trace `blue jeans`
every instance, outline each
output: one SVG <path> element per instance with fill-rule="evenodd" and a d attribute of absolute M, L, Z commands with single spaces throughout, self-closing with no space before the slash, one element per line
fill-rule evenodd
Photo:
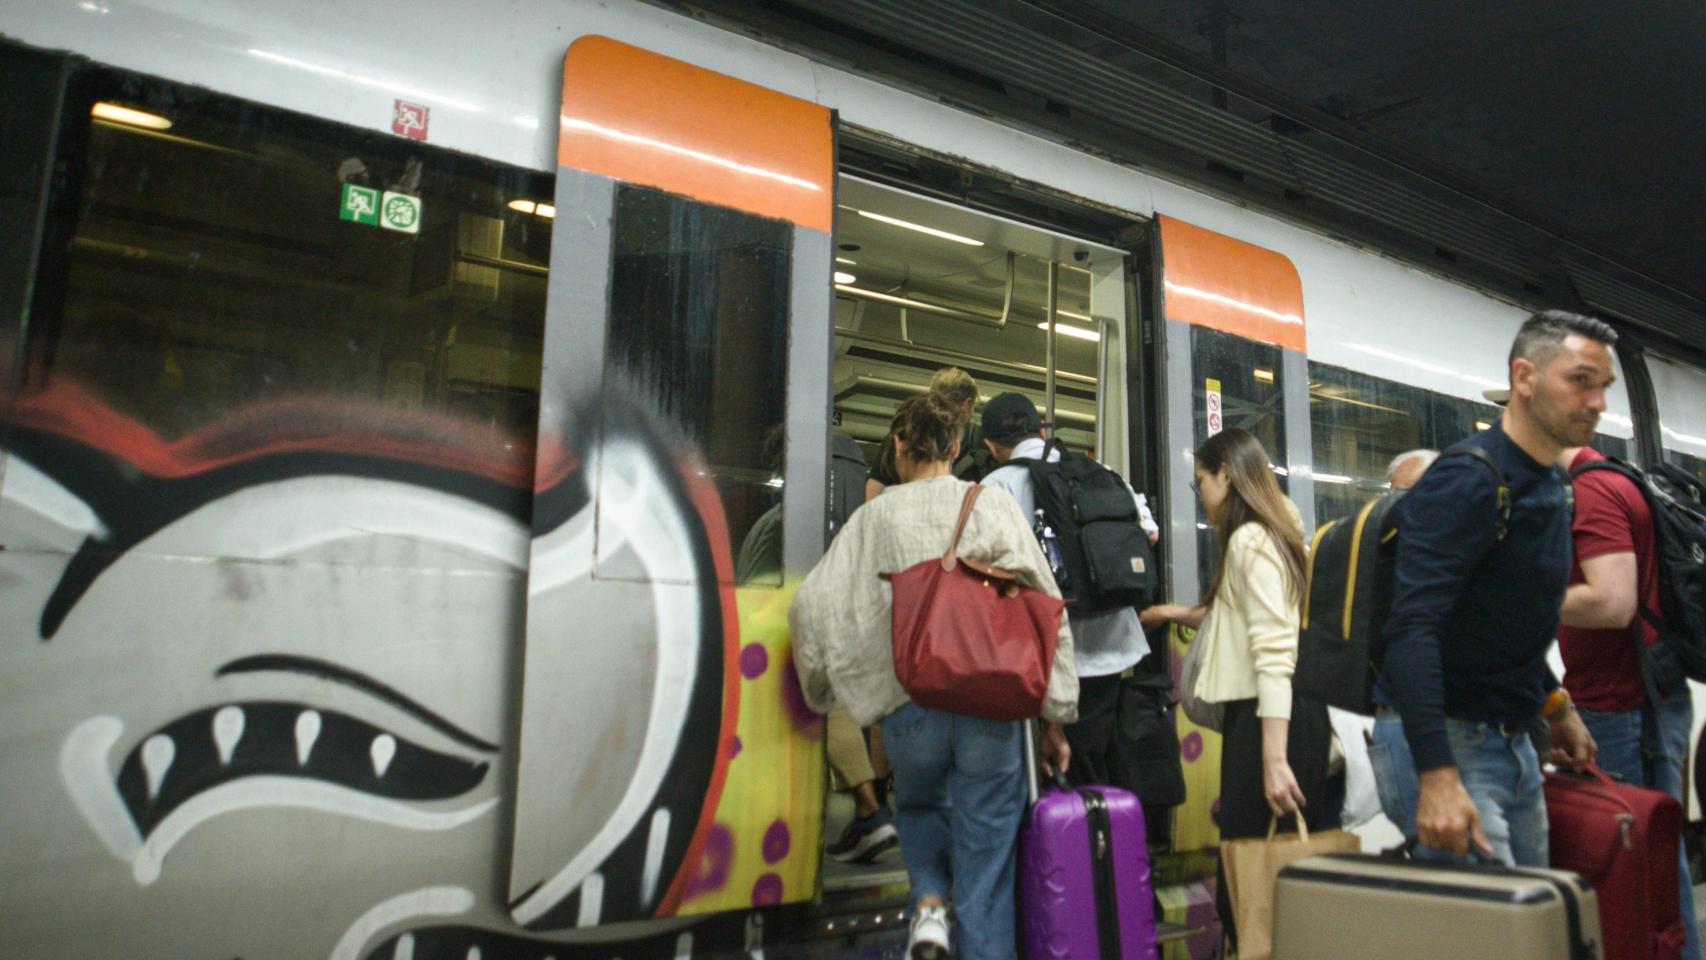
<path fill-rule="evenodd" d="M 914 903 L 930 894 L 952 903 L 956 921 L 954 955 L 965 960 L 1012 960 L 1015 956 L 1015 868 L 1018 833 L 1026 802 L 1020 722 L 985 720 L 907 704 L 881 721 L 883 741 L 894 776 L 895 813 Z"/>
<path fill-rule="evenodd" d="M 1495 858 L 1509 865 L 1549 867 L 1548 830 L 1539 757 L 1523 731 L 1507 735 L 1487 724 L 1446 718 L 1445 724 L 1454 760 L 1465 789 L 1477 809 L 1481 826 L 1492 846 Z M 1369 752 L 1383 811 L 1407 838 L 1417 837 L 1415 814 L 1420 791 L 1418 774 L 1396 710 L 1388 709 L 1376 720 Z M 1419 846 L 1415 854 L 1424 859 L 1446 859 L 1451 855 Z"/>
<path fill-rule="evenodd" d="M 1686 804 L 1682 775 L 1692 721 L 1691 697 L 1683 692 L 1657 707 L 1657 723 L 1661 752 L 1650 783 L 1645 775 L 1640 748 L 1641 714 L 1639 710 L 1623 712 L 1604 712 L 1578 709 L 1583 721 L 1598 746 L 1597 764 L 1602 770 L 1633 784 L 1641 784 L 1670 794 Z M 1701 960 L 1698 925 L 1685 846 L 1679 851 L 1680 909 L 1687 933 L 1681 960 Z"/>

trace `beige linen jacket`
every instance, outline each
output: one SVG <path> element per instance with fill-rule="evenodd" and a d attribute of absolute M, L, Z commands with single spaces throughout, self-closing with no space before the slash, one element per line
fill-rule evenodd
<path fill-rule="evenodd" d="M 1209 612 L 1207 627 L 1193 642 L 1207 643 L 1195 691 L 1199 699 L 1215 704 L 1256 697 L 1258 716 L 1289 719 L 1291 712 L 1291 681 L 1297 658 L 1300 612 L 1287 589 L 1285 567 L 1279 546 L 1259 523 L 1251 521 L 1236 529 L 1228 540 L 1224 580 Z"/>
<path fill-rule="evenodd" d="M 891 635 L 892 585 L 878 574 L 891 574 L 942 555 L 952 535 L 968 483 L 946 476 L 896 485 L 855 512 L 800 587 L 789 610 L 795 664 L 807 703 L 821 714 L 839 702 L 858 725 L 869 726 L 909 701 L 894 672 Z M 1042 552 L 1015 500 L 1003 490 L 986 489 L 978 498 L 958 545 L 959 556 L 1014 572 L 1019 583 L 1056 597 L 1060 595 Z M 1042 717 L 1060 723 L 1074 722 L 1078 712 L 1072 635 L 1063 615 Z"/>

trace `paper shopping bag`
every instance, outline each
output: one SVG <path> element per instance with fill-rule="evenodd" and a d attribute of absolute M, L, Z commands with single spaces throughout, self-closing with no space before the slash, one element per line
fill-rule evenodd
<path fill-rule="evenodd" d="M 1300 833 L 1276 834 L 1277 817 L 1271 820 L 1267 837 L 1226 841 L 1221 844 L 1220 852 L 1237 934 L 1238 960 L 1269 960 L 1272 949 L 1273 902 L 1277 874 L 1288 863 L 1314 855 L 1360 851 L 1360 839 L 1353 834 L 1342 830 L 1321 831 L 1312 836 L 1299 815 Z"/>

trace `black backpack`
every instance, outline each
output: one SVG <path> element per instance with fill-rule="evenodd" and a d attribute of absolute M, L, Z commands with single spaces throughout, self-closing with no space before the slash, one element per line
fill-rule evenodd
<path fill-rule="evenodd" d="M 862 452 L 851 436 L 837 431 L 831 434 L 831 456 L 827 504 L 829 539 L 833 539 L 855 510 L 864 503 L 867 472 L 866 463 Z"/>
<path fill-rule="evenodd" d="M 1405 493 L 1393 490 L 1368 502 L 1357 513 L 1319 525 L 1310 542 L 1300 623 L 1299 650 L 1292 682 L 1293 691 L 1329 705 L 1368 716 L 1374 712 L 1372 694 L 1383 657 L 1382 633 L 1392 601 L 1399 530 L 1396 508 Z M 1441 453 L 1439 460 L 1461 455 L 1471 457 L 1491 471 L 1497 484 L 1495 542 L 1505 539 L 1512 507 L 1508 483 L 1489 454 L 1479 445 L 1458 444 Z"/>
<path fill-rule="evenodd" d="M 1047 442 L 1039 459 L 1010 460 L 1008 466 L 1021 466 L 1029 470 L 1036 505 L 1058 545 L 1058 556 L 1049 556 L 1060 589 L 1073 613 L 1091 613 L 1151 605 L 1156 597 L 1157 571 L 1147 534 L 1141 525 L 1133 492 L 1117 473 L 1083 454 L 1071 452 L 1056 438 Z M 1060 460 L 1048 462 L 1051 450 L 1061 451 Z"/>
<path fill-rule="evenodd" d="M 1702 484 L 1687 472 L 1668 464 L 1660 464 L 1651 475 L 1615 457 L 1582 464 L 1571 476 L 1594 470 L 1608 470 L 1628 478 L 1642 494 L 1652 517 L 1659 569 L 1661 610 L 1654 612 L 1641 603 L 1638 614 L 1658 631 L 1657 639 L 1642 650 L 1644 669 L 1661 690 L 1674 688 L 1683 677 L 1706 682 L 1706 505 L 1701 504 Z"/>

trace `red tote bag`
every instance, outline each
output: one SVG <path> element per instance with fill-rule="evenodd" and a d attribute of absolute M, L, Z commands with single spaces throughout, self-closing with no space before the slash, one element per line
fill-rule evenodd
<path fill-rule="evenodd" d="M 974 484 L 966 493 L 955 530 L 944 554 L 888 576 L 893 588 L 892 636 L 896 675 L 913 702 L 921 706 L 988 719 L 1011 720 L 1034 718 L 1041 713 L 1053 664 L 1064 601 L 1018 584 L 1012 572 L 956 557 L 957 544 L 982 487 Z"/>

